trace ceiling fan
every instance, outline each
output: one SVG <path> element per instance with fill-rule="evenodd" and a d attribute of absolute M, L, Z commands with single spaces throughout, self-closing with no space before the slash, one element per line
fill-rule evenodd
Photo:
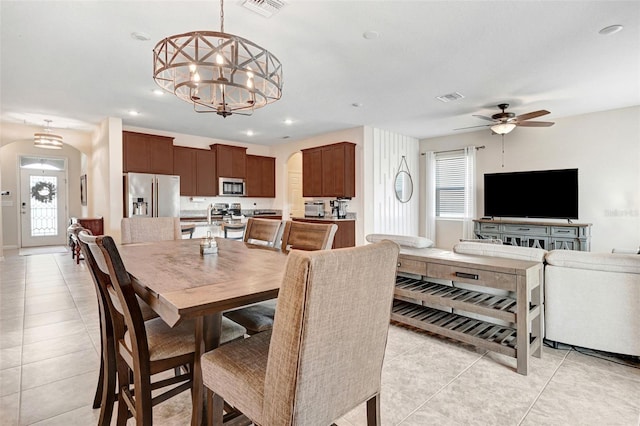
<path fill-rule="evenodd" d="M 548 110 L 540 110 L 527 113 L 516 116 L 514 113 L 505 111 L 509 106 L 509 104 L 499 104 L 498 106 L 502 111 L 493 115 L 490 117 L 479 115 L 472 115 L 475 117 L 492 122 L 489 124 L 455 129 L 453 130 L 458 130 L 481 127 L 490 127 L 493 133 L 500 134 L 506 134 L 510 132 L 517 126 L 528 127 L 549 127 L 556 123 L 552 122 L 536 121 L 527 121 L 550 113 Z"/>

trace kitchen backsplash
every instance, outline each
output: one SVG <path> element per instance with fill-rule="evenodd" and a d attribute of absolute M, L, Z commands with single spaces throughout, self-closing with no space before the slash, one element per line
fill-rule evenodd
<path fill-rule="evenodd" d="M 180 210 L 206 210 L 206 207 L 210 204 L 221 203 L 225 203 L 229 204 L 234 203 L 240 203 L 243 210 L 246 209 L 273 209 L 274 207 L 275 199 L 252 198 L 246 197 L 194 197 L 180 196 Z M 196 201 L 192 201 L 192 197 Z"/>

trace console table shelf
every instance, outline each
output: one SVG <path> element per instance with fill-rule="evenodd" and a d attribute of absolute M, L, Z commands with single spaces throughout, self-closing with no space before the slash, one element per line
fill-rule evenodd
<path fill-rule="evenodd" d="M 398 268 L 391 319 L 397 322 L 406 324 L 499 353 L 517 358 L 517 373 L 526 375 L 528 370 L 528 359 L 530 355 L 541 357 L 542 347 L 542 316 L 543 310 L 542 263 L 502 258 L 465 255 L 446 252 L 433 252 L 428 249 L 403 249 L 399 256 Z"/>
<path fill-rule="evenodd" d="M 464 316 L 414 304 L 395 300 L 392 310 L 391 319 L 403 323 L 428 331 L 512 357 L 516 357 L 517 335 L 516 329 L 470 318 Z"/>

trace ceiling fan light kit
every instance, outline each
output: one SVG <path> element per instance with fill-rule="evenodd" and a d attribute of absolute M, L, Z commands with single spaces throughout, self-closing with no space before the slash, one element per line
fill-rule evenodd
<path fill-rule="evenodd" d="M 153 50 L 154 62 L 154 79 L 161 88 L 192 104 L 196 112 L 212 112 L 224 117 L 234 114 L 251 115 L 255 109 L 263 107 L 281 98 L 283 80 L 281 63 L 272 53 L 247 39 L 224 32 L 224 0 L 220 0 L 220 16 L 221 28 L 220 32 L 208 31 L 196 31 L 170 36 L 158 42 Z"/>
<path fill-rule="evenodd" d="M 63 145 L 63 137 L 52 133 L 50 127 L 51 120 L 45 120 L 47 124 L 43 132 L 34 134 L 34 146 L 38 148 L 51 149 L 62 149 Z"/>
<path fill-rule="evenodd" d="M 512 123 L 502 123 L 491 126 L 491 129 L 494 133 L 502 135 L 510 133 L 516 126 L 516 124 Z"/>

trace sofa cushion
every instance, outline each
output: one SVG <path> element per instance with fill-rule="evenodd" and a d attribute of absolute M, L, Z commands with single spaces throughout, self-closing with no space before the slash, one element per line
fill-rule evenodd
<path fill-rule="evenodd" d="M 366 240 L 371 243 L 375 243 L 384 240 L 390 240 L 395 242 L 401 246 L 407 247 L 424 248 L 432 247 L 434 243 L 429 239 L 425 237 L 413 236 L 402 235 L 384 234 L 369 234 L 366 236 Z"/>
<path fill-rule="evenodd" d="M 459 242 L 453 248 L 454 253 L 506 258 L 521 260 L 543 262 L 547 251 L 542 249 L 498 244 L 490 244 L 474 242 Z"/>
<path fill-rule="evenodd" d="M 562 267 L 591 270 L 631 273 L 640 274 L 640 256 L 632 254 L 619 254 L 607 253 L 587 252 L 568 250 L 552 250 L 546 256 L 546 262 L 550 265 Z"/>

